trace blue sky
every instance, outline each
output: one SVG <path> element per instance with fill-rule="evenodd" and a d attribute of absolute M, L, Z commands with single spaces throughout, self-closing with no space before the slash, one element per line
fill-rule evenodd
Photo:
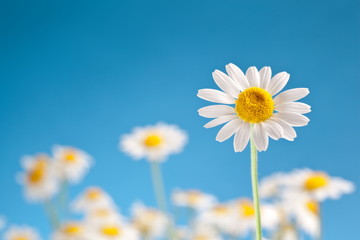
<path fill-rule="evenodd" d="M 148 166 L 144 161 L 135 162 L 118 150 L 119 136 L 130 131 L 133 126 L 151 124 L 161 121 L 177 124 L 188 132 L 190 141 L 184 152 L 171 158 L 163 167 L 168 192 L 174 188 L 198 188 L 217 195 L 221 200 L 251 195 L 249 151 L 234 154 L 231 140 L 220 144 L 214 140 L 218 129 L 203 129 L 206 120 L 197 115 L 197 109 L 208 104 L 196 96 L 197 90 L 203 88 L 216 88 L 210 73 L 216 69 L 224 70 L 225 65 L 232 62 L 244 69 L 250 66 L 271 66 L 274 72 L 287 71 L 292 75 L 287 88 L 308 87 L 312 93 L 303 100 L 312 106 L 309 126 L 297 129 L 298 137 L 294 142 L 271 141 L 268 151 L 259 155 L 260 177 L 278 171 L 285 171 L 302 167 L 324 170 L 335 176 L 341 176 L 360 185 L 358 141 L 360 119 L 358 94 L 360 89 L 359 73 L 360 55 L 359 1 L 334 1 L 112 1 L 2 1 L 0 9 L 0 187 L 3 193 L 0 199 L 0 212 L 8 217 L 10 222 L 20 224 L 27 223 L 38 227 L 45 236 L 50 231 L 40 205 L 28 204 L 22 197 L 21 187 L 15 182 L 15 176 L 20 170 L 19 160 L 23 155 L 49 151 L 54 144 L 72 145 L 87 151 L 95 158 L 96 164 L 84 181 L 70 189 L 73 197 L 87 185 L 100 185 L 112 194 L 125 213 L 134 200 L 142 199 L 146 204 L 154 205 Z M 323 206 L 325 240 L 336 240 L 345 236 L 357 236 L 357 217 L 360 213 L 360 194 L 356 192 L 337 201 L 328 201 Z"/>

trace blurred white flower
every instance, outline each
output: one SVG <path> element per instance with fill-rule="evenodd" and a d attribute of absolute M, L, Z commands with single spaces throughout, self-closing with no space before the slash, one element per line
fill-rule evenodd
<path fill-rule="evenodd" d="M 124 223 L 116 222 L 107 222 L 93 228 L 94 230 L 94 236 L 96 240 L 139 240 L 140 238 L 139 234 L 135 228 L 130 225 Z"/>
<path fill-rule="evenodd" d="M 286 198 L 294 198 L 290 195 L 303 194 L 309 195 L 309 196 L 317 201 L 323 201 L 327 199 L 339 199 L 343 194 L 347 194 L 352 193 L 355 189 L 355 185 L 351 182 L 338 177 L 330 177 L 327 173 L 319 171 L 315 171 L 308 169 L 304 169 L 302 170 L 297 170 L 292 173 L 286 182 L 289 189 L 286 194 L 291 196 Z"/>
<path fill-rule="evenodd" d="M 73 221 L 69 221 L 64 223 L 60 226 L 60 228 L 55 231 L 52 236 L 52 240 L 97 240 L 94 236 L 92 229 L 85 224 L 81 222 Z"/>
<path fill-rule="evenodd" d="M 261 198 L 269 198 L 280 197 L 283 189 L 282 188 L 284 184 L 287 180 L 287 175 L 283 173 L 275 173 L 271 175 L 263 178 L 260 182 L 259 187 L 259 194 Z"/>
<path fill-rule="evenodd" d="M 88 187 L 85 191 L 78 196 L 72 204 L 72 207 L 73 211 L 78 212 L 86 213 L 98 209 L 111 209 L 116 208 L 114 203 L 111 197 L 99 187 Z"/>
<path fill-rule="evenodd" d="M 57 192 L 59 187 L 57 175 L 56 175 L 53 163 L 48 155 L 44 154 L 38 154 L 34 156 L 25 156 L 22 160 L 22 164 L 24 168 L 25 172 L 18 174 L 18 181 L 24 186 L 24 190 L 25 196 L 29 201 L 35 202 L 44 201 L 49 199 L 54 196 Z"/>
<path fill-rule="evenodd" d="M 134 203 L 132 209 L 132 223 L 137 230 L 141 233 L 141 235 L 151 239 L 155 238 L 159 238 L 163 237 L 165 233 L 170 222 L 168 217 L 162 212 L 156 209 L 147 207 L 140 203 Z"/>
<path fill-rule="evenodd" d="M 188 137 L 186 133 L 175 125 L 171 125 L 163 123 L 159 123 L 152 126 L 138 127 L 134 128 L 132 133 L 128 134 L 122 136 L 120 142 L 120 149 L 135 159 L 139 159 L 144 158 L 150 161 L 156 161 L 160 162 L 165 161 L 170 154 L 174 154 L 179 153 L 183 150 L 184 146 L 187 142 Z"/>
<path fill-rule="evenodd" d="M 85 222 L 89 225 L 94 226 L 98 226 L 104 223 L 113 222 L 125 222 L 124 218 L 114 209 L 112 208 L 107 207 L 103 208 L 96 208 L 86 212 L 85 217 Z"/>
<path fill-rule="evenodd" d="M 38 233 L 34 228 L 27 226 L 11 226 L 4 234 L 4 240 L 39 240 L 41 239 L 39 234 Z"/>
<path fill-rule="evenodd" d="M 72 183 L 76 183 L 80 181 L 84 176 L 92 164 L 92 159 L 90 155 L 83 151 L 72 147 L 62 146 L 56 145 L 53 147 L 54 163 L 60 178 L 64 180 Z"/>
<path fill-rule="evenodd" d="M 246 147 L 250 138 L 251 127 L 253 124 L 254 142 L 258 151 L 264 151 L 268 148 L 269 137 L 276 140 L 280 138 L 284 138 L 292 142 L 297 135 L 293 127 L 299 127 L 307 125 L 310 120 L 302 114 L 310 112 L 310 106 L 296 101 L 308 95 L 309 91 L 307 88 L 297 88 L 288 90 L 278 94 L 286 85 L 290 77 L 289 73 L 283 72 L 279 73 L 271 78 L 271 67 L 263 67 L 260 71 L 255 67 L 250 67 L 246 72 L 246 76 L 235 64 L 228 64 L 226 67 L 227 74 L 215 69 L 213 76 L 215 82 L 222 91 L 211 89 L 203 89 L 199 90 L 198 95 L 201 99 L 220 104 L 207 106 L 198 110 L 200 116 L 215 119 L 207 123 L 204 127 L 211 128 L 226 123 L 218 133 L 216 137 L 217 141 L 222 142 L 228 139 L 235 134 L 233 143 L 235 152 L 242 152 Z"/>
<path fill-rule="evenodd" d="M 0 216 L 0 231 L 4 229 L 6 225 L 6 217 L 4 216 Z"/>
<path fill-rule="evenodd" d="M 214 206 L 217 202 L 216 198 L 213 195 L 207 194 L 197 190 L 175 190 L 172 195 L 172 199 L 175 206 L 186 207 L 188 207 L 199 211 L 203 210 L 208 209 Z"/>
<path fill-rule="evenodd" d="M 222 240 L 221 236 L 218 231 L 214 228 L 208 225 L 196 225 L 189 233 L 189 235 L 187 239 L 194 240 Z"/>

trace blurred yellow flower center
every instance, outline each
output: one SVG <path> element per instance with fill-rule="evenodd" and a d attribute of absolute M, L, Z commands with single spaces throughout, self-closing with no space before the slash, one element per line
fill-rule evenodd
<path fill-rule="evenodd" d="M 11 240 L 29 240 L 29 238 L 25 236 L 19 236 L 17 237 L 16 237 L 13 239 Z"/>
<path fill-rule="evenodd" d="M 86 195 L 88 199 L 92 200 L 96 200 L 101 197 L 101 193 L 102 194 L 100 190 L 96 189 L 91 189 L 87 191 Z"/>
<path fill-rule="evenodd" d="M 76 235 L 80 233 L 82 229 L 81 226 L 80 226 L 76 224 L 67 224 L 69 225 L 65 226 L 63 231 L 67 234 L 70 235 Z"/>
<path fill-rule="evenodd" d="M 194 191 L 190 192 L 188 194 L 188 202 L 191 204 L 195 204 L 200 200 L 201 196 L 202 195 L 198 192 Z"/>
<path fill-rule="evenodd" d="M 253 207 L 250 203 L 244 202 L 246 203 L 241 203 L 240 205 L 240 209 L 242 216 L 246 217 L 250 217 L 254 216 L 255 212 L 254 208 Z"/>
<path fill-rule="evenodd" d="M 98 217 L 105 217 L 110 215 L 110 211 L 106 209 L 97 209 L 96 211 L 95 209 L 94 215 Z"/>
<path fill-rule="evenodd" d="M 107 226 L 102 228 L 102 233 L 107 236 L 116 236 L 120 235 L 120 231 L 121 232 L 119 228 L 114 226 Z"/>
<path fill-rule="evenodd" d="M 34 165 L 32 169 L 28 172 L 27 177 L 28 181 L 32 184 L 36 184 L 42 181 L 45 175 L 45 173 L 47 165 L 47 158 L 44 156 L 40 156 Z"/>
<path fill-rule="evenodd" d="M 235 110 L 237 115 L 243 120 L 250 123 L 259 123 L 264 121 L 268 119 L 273 115 L 274 109 L 274 102 L 270 93 L 265 90 L 261 88 L 256 87 L 252 87 L 245 90 L 239 94 L 238 98 L 235 103 Z"/>
<path fill-rule="evenodd" d="M 306 208 L 307 206 L 308 210 L 312 212 L 313 214 L 318 215 L 319 211 L 319 206 L 317 202 L 313 201 L 310 201 L 306 203 Z"/>
<path fill-rule="evenodd" d="M 147 147 L 155 147 L 159 146 L 162 142 L 162 140 L 160 136 L 156 135 L 150 135 L 145 138 L 144 143 Z"/>
<path fill-rule="evenodd" d="M 64 160 L 67 162 L 73 163 L 71 162 L 76 162 L 77 159 L 76 154 L 74 151 L 68 151 L 64 156 Z"/>
<path fill-rule="evenodd" d="M 324 174 L 318 173 L 320 174 L 315 174 L 307 179 L 306 180 L 304 184 L 305 189 L 309 190 L 309 191 L 318 189 L 319 188 L 326 186 L 328 183 L 328 177 Z"/>
<path fill-rule="evenodd" d="M 209 238 L 207 236 L 203 235 L 197 235 L 191 240 L 206 240 Z"/>
<path fill-rule="evenodd" d="M 225 206 L 223 206 L 219 205 L 221 206 L 216 206 L 214 209 L 215 213 L 218 215 L 224 215 L 228 213 L 228 208 Z"/>

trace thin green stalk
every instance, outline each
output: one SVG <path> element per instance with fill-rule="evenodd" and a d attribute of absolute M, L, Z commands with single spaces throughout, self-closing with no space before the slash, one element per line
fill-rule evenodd
<path fill-rule="evenodd" d="M 58 195 L 59 201 L 59 210 L 61 215 L 65 220 L 67 217 L 67 211 L 68 193 L 68 182 L 65 180 L 64 180 L 61 185 L 61 189 L 59 197 Z"/>
<path fill-rule="evenodd" d="M 260 211 L 260 203 L 258 189 L 258 165 L 257 167 L 258 161 L 257 150 L 255 145 L 254 143 L 253 128 L 254 126 L 252 124 L 251 129 L 251 136 L 250 140 L 251 154 L 251 175 L 252 181 L 253 201 L 255 211 L 256 225 L 255 234 L 256 232 L 256 240 L 261 240 L 262 238 L 261 218 Z"/>
<path fill-rule="evenodd" d="M 44 204 L 44 208 L 47 215 L 50 223 L 53 229 L 55 230 L 59 227 L 60 223 L 59 218 L 57 214 L 56 210 L 53 205 L 50 201 L 45 201 Z"/>

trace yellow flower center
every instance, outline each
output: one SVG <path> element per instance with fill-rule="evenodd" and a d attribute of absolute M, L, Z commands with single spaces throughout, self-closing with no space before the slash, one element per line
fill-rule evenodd
<path fill-rule="evenodd" d="M 244 202 L 240 204 L 240 207 L 241 215 L 245 217 L 250 217 L 254 216 L 255 212 L 254 208 L 253 207 L 250 203 L 246 202 Z"/>
<path fill-rule="evenodd" d="M 95 189 L 89 189 L 86 194 L 86 197 L 91 200 L 96 200 L 101 197 L 102 193 L 99 189 L 93 188 Z"/>
<path fill-rule="evenodd" d="M 150 135 L 145 138 L 144 142 L 145 146 L 150 147 L 158 147 L 162 142 L 162 138 L 158 135 L 152 134 L 154 135 Z"/>
<path fill-rule="evenodd" d="M 261 88 L 256 87 L 252 87 L 247 89 L 240 93 L 236 101 L 235 110 L 237 115 L 243 120 L 250 123 L 259 123 L 264 121 L 268 119 L 273 115 L 274 109 L 275 104 L 270 93 L 265 90 Z"/>
<path fill-rule="evenodd" d="M 63 230 L 67 235 L 76 235 L 80 233 L 81 233 L 82 229 L 81 226 L 80 226 L 76 224 L 69 224 L 65 226 Z"/>
<path fill-rule="evenodd" d="M 215 214 L 220 215 L 224 215 L 228 213 L 228 208 L 225 206 L 219 205 L 215 207 L 214 210 Z"/>
<path fill-rule="evenodd" d="M 28 172 L 27 177 L 28 181 L 32 184 L 36 184 L 40 183 L 43 179 L 45 175 L 45 173 L 47 166 L 47 157 L 42 155 L 38 157 L 38 158 L 32 169 Z"/>
<path fill-rule="evenodd" d="M 69 151 L 65 153 L 63 158 L 64 160 L 65 161 L 71 163 L 76 162 L 77 158 L 75 151 Z"/>
<path fill-rule="evenodd" d="M 201 193 L 194 191 L 192 191 L 188 193 L 188 202 L 192 205 L 198 203 L 198 201 L 199 201 L 201 197 Z"/>
<path fill-rule="evenodd" d="M 313 201 L 310 201 L 306 203 L 306 206 L 309 211 L 316 215 L 320 214 L 319 213 L 319 204 L 317 202 Z"/>
<path fill-rule="evenodd" d="M 25 236 L 18 236 L 12 239 L 13 240 L 29 240 L 29 238 Z"/>
<path fill-rule="evenodd" d="M 325 174 L 319 173 L 318 173 L 311 176 L 307 179 L 306 180 L 304 184 L 305 189 L 309 190 L 310 191 L 315 190 L 322 187 L 326 186 L 328 183 L 328 178 Z"/>
<path fill-rule="evenodd" d="M 209 238 L 207 236 L 203 235 L 197 235 L 191 240 L 206 240 Z"/>
<path fill-rule="evenodd" d="M 102 232 L 104 235 L 112 237 L 120 235 L 121 232 L 119 228 L 115 226 L 107 226 L 102 228 Z"/>

